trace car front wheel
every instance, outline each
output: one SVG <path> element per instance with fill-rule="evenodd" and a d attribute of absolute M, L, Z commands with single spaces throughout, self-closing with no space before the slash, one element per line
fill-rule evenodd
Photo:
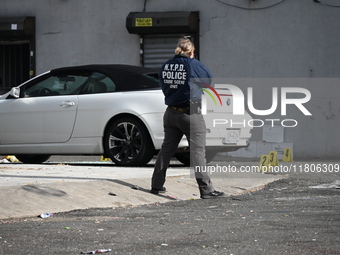
<path fill-rule="evenodd" d="M 139 121 L 133 118 L 126 117 L 121 119 L 114 121 L 109 127 L 104 137 L 104 147 L 106 154 L 116 165 L 125 166 L 142 166 L 147 164 L 151 159 L 154 156 L 155 150 L 153 145 L 149 134 L 145 126 Z"/>

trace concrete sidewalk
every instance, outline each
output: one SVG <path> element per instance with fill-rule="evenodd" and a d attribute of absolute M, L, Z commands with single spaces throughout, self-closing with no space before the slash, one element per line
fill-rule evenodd
<path fill-rule="evenodd" d="M 189 174 L 190 169 L 180 165 L 169 167 L 166 185 L 167 190 L 166 194 L 156 195 L 149 193 L 151 176 L 153 171 L 153 164 L 146 167 L 117 167 L 110 163 L 84 164 L 68 164 L 55 162 L 55 163 L 36 165 L 27 165 L 18 163 L 0 164 L 0 199 L 1 203 L 0 212 L 0 220 L 21 217 L 34 217 L 44 213 L 55 213 L 80 209 L 114 207 L 135 206 L 153 203 L 160 203 L 179 200 L 200 199 L 196 182 Z M 255 191 L 268 183 L 284 177 L 283 175 L 279 175 L 255 173 L 226 173 L 216 178 L 212 177 L 216 190 L 223 191 L 229 196 Z M 257 165 L 257 162 L 241 162 L 233 164 L 238 168 L 245 164 Z"/>

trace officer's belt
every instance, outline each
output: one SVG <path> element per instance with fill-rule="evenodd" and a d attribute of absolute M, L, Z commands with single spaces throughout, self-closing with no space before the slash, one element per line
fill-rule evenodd
<path fill-rule="evenodd" d="M 185 107 L 185 108 L 174 106 L 169 106 L 170 108 L 179 112 L 186 113 L 186 114 L 190 114 L 190 107 Z"/>
<path fill-rule="evenodd" d="M 194 114 L 199 113 L 199 108 L 196 106 L 193 107 L 193 105 L 190 110 L 190 107 L 184 107 L 186 108 L 174 106 L 170 106 L 168 107 L 176 111 L 190 115 L 190 114 Z"/>

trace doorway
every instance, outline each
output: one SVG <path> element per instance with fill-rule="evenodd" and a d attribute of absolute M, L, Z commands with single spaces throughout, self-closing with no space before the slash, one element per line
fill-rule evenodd
<path fill-rule="evenodd" d="M 16 86 L 22 83 L 30 78 L 30 46 L 30 42 L 25 42 L 16 41 L 14 42 L 0 42 L 0 90 L 7 91 L 11 88 Z"/>
<path fill-rule="evenodd" d="M 17 86 L 22 83 L 33 77 L 35 72 L 35 17 L 11 17 L 1 18 L 0 16 L 0 94 L 6 93 L 13 87 Z"/>

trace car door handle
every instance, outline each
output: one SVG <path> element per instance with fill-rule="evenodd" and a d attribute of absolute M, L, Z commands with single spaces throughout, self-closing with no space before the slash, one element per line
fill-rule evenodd
<path fill-rule="evenodd" d="M 71 101 L 65 101 L 61 103 L 60 106 L 65 108 L 66 107 L 70 107 L 75 105 L 75 103 Z"/>

